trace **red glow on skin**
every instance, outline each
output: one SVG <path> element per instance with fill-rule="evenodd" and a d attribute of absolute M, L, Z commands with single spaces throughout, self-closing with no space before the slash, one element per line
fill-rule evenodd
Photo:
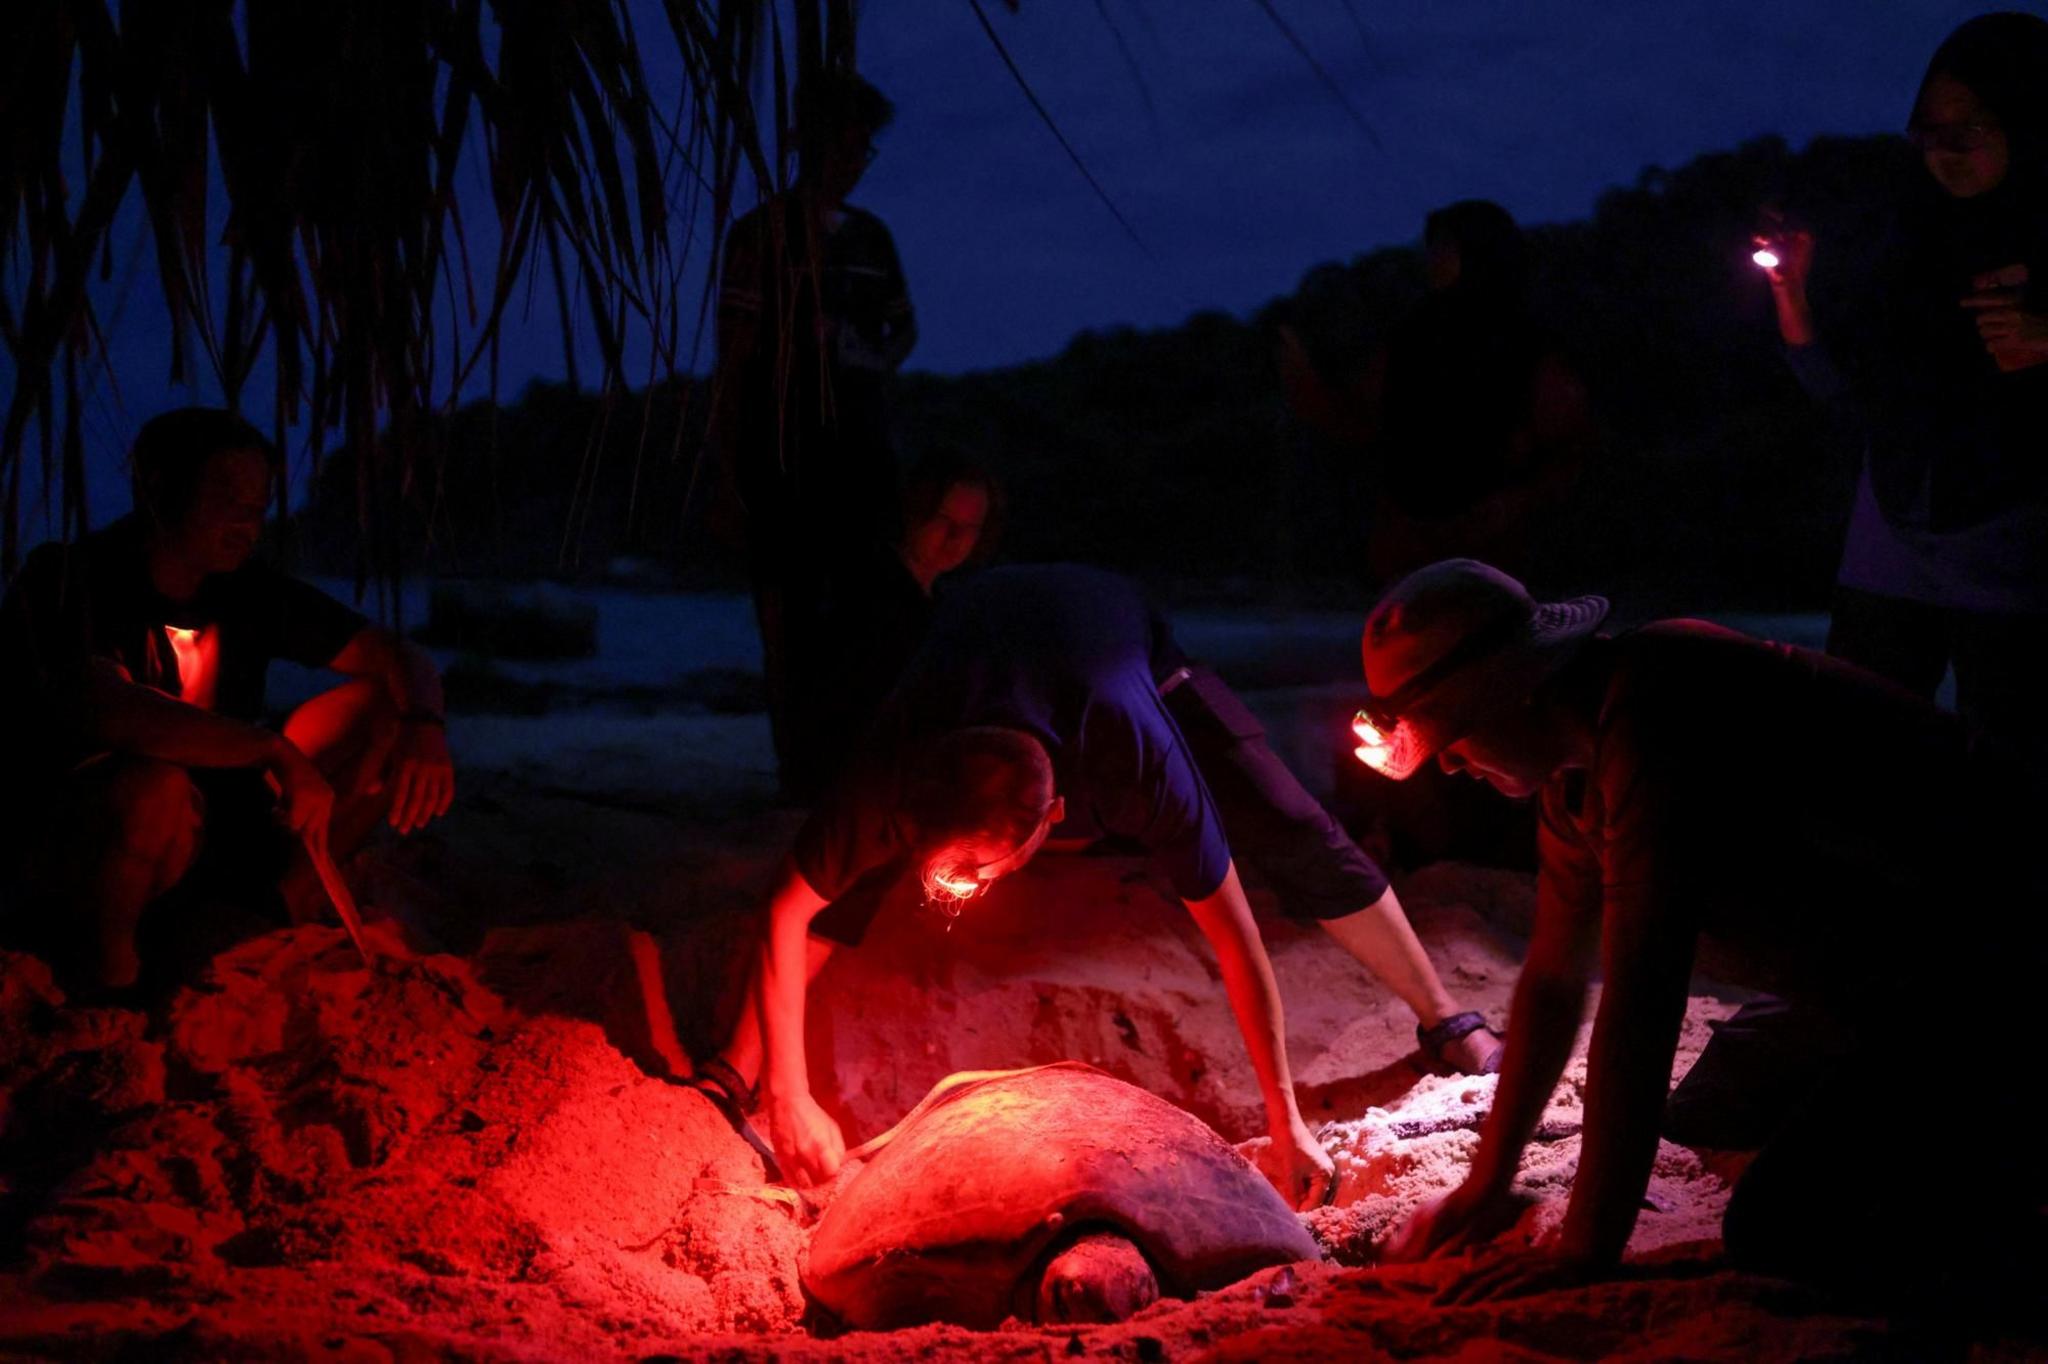
<path fill-rule="evenodd" d="M 180 698 L 190 704 L 206 709 L 212 708 L 219 645 L 217 631 L 210 628 L 193 629 L 166 625 L 166 631 L 176 664 L 180 687 Z"/>

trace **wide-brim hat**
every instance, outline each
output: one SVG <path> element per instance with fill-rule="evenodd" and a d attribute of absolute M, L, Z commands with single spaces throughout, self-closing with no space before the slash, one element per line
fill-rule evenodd
<path fill-rule="evenodd" d="M 1361 760 L 1392 779 L 1406 778 L 1448 746 L 1477 731 L 1506 710 L 1524 702 L 1591 638 L 1610 610 L 1606 599 L 1592 594 L 1556 602 L 1537 602 L 1517 579 L 1477 561 L 1462 559 L 1439 562 L 1414 572 L 1388 591 L 1367 618 L 1361 646 L 1365 681 L 1372 697 L 1355 722 Z"/>

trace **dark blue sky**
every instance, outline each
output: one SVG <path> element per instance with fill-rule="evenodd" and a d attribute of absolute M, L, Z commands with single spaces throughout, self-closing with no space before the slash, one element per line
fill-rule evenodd
<path fill-rule="evenodd" d="M 1382 141 L 1376 149 L 1253 0 L 1105 0 L 1150 86 L 1159 116 L 1154 125 L 1095 6 L 1076 0 L 1026 0 L 1019 15 L 984 0 L 993 22 L 1055 117 L 1159 258 L 1152 262 L 1131 244 L 1029 112 L 966 4 L 870 3 L 860 51 L 863 70 L 899 98 L 899 121 L 857 198 L 892 223 L 917 297 L 923 340 L 911 364 L 945 372 L 999 364 L 1057 351 L 1076 329 L 1114 323 L 1171 324 L 1199 307 L 1245 311 L 1292 287 L 1310 265 L 1417 238 L 1427 208 L 1462 197 L 1493 197 L 1526 222 L 1580 218 L 1605 187 L 1633 182 L 1639 171 L 1775 131 L 1799 146 L 1817 133 L 1894 130 L 1940 37 L 1983 5 L 1893 0 L 1406 0 L 1278 0 L 1276 7 L 1317 54 Z"/>
<path fill-rule="evenodd" d="M 923 335 L 911 367 L 954 373 L 1050 355 L 1085 327 L 1169 325 L 1204 307 L 1244 312 L 1289 289 L 1312 265 L 1415 239 L 1429 207 L 1471 195 L 1496 198 L 1527 223 L 1582 217 L 1605 187 L 1633 182 L 1640 171 L 1775 131 L 1797 146 L 1817 134 L 1896 130 L 1927 58 L 1944 33 L 1982 6 L 1918 0 L 1405 0 L 1275 0 L 1379 137 L 1376 147 L 1253 0 L 1100 0 L 1128 43 L 1157 112 L 1152 116 L 1097 5 L 1075 0 L 1025 0 L 1020 14 L 984 0 L 991 19 L 1040 96 L 1152 251 L 1140 251 L 1102 206 L 1028 107 L 964 0 L 869 0 L 861 36 L 861 66 L 898 101 L 899 119 L 855 199 L 891 223 L 913 287 Z M 89 417 L 96 521 L 126 505 L 118 461 L 135 429 L 154 412 L 212 395 L 167 385 L 164 324 L 139 240 L 99 302 L 113 329 L 115 384 L 98 382 Z M 508 329 L 502 392 L 566 372 L 551 307 Z"/>

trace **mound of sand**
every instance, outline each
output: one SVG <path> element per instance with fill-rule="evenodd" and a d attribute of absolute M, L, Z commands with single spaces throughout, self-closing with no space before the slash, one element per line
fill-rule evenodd
<path fill-rule="evenodd" d="M 178 995 L 156 1037 L 135 1012 L 62 1010 L 38 962 L 7 961 L 3 1032 L 6 1168 L 24 1170 L 7 1218 L 24 1263 L 12 1286 L 43 1308 L 8 1315 L 14 1345 L 55 1348 L 83 1323 L 100 1345 L 125 1336 L 204 1356 L 224 1340 L 298 1356 L 341 1337 L 434 1340 L 440 1348 L 518 1351 L 523 1339 L 551 1357 L 652 1353 L 679 1339 L 734 1331 L 790 1331 L 804 1311 L 796 1265 L 803 1239 L 796 1200 L 764 1185 L 758 1160 L 699 1094 L 641 1073 L 590 1022 L 512 1012 L 458 959 L 435 956 L 398 969 L 367 970 L 337 931 L 306 927 L 265 936 L 222 955 L 202 984 Z"/>
<path fill-rule="evenodd" d="M 814 1206 L 763 1183 L 759 1162 L 698 1093 L 665 1081 L 641 992 L 655 980 L 685 1044 L 716 1037 L 748 939 L 745 916 L 788 833 L 785 818 L 681 816 L 658 791 L 624 806 L 613 787 L 584 801 L 558 771 L 475 786 L 446 829 L 355 870 L 373 902 L 399 906 L 465 950 L 398 970 L 366 969 L 336 930 L 282 930 L 227 952 L 160 1017 L 66 1007 L 38 961 L 0 958 L 0 1354 L 78 1358 L 856 1359 L 1237 1358 L 1581 1359 L 1612 1355 L 1742 1360 L 1856 1357 L 1888 1341 L 1876 1324 L 1833 1315 L 1816 1296 L 1720 1268 L 1717 1227 L 1735 1166 L 1666 1145 L 1622 1280 L 1503 1304 L 1443 1310 L 1429 1300 L 1463 1266 L 1375 1267 L 1376 1247 L 1409 1209 L 1460 1180 L 1494 1082 L 1426 1074 L 1414 1056 L 1413 1017 L 1319 931 L 1265 916 L 1301 1096 L 1341 1167 L 1338 1204 L 1310 1218 L 1336 1262 L 1271 1272 L 1193 1303 L 1161 1302 L 1127 1324 L 1078 1332 L 938 1330 L 822 1338 L 807 1332 L 798 1274 Z M 1260 1135 L 1257 1092 L 1206 943 L 1134 861 L 1048 856 L 980 902 L 948 933 L 905 903 L 886 909 L 862 951 L 836 956 L 818 983 L 809 1050 L 819 1096 L 857 1142 L 899 1119 L 938 1078 L 954 1071 L 1084 1059 L 1189 1108 L 1236 1142 Z M 1529 878 L 1445 868 L 1405 887 L 1418 929 L 1454 991 L 1499 1020 L 1520 950 L 1497 926 L 1527 914 Z M 1577 1158 L 1583 1062 L 1570 1069 L 1521 1171 L 1532 1208 L 1512 1236 L 1538 1235 L 1557 1218 Z M 1678 1064 L 1687 1064 L 1734 996 L 1694 999 Z"/>

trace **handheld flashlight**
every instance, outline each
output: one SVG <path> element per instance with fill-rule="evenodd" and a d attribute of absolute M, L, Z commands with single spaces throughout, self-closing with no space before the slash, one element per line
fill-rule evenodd
<path fill-rule="evenodd" d="M 1767 271 L 1777 269 L 1782 262 L 1780 254 L 1768 243 L 1762 243 L 1752 254 L 1751 259 L 1756 266 Z"/>

